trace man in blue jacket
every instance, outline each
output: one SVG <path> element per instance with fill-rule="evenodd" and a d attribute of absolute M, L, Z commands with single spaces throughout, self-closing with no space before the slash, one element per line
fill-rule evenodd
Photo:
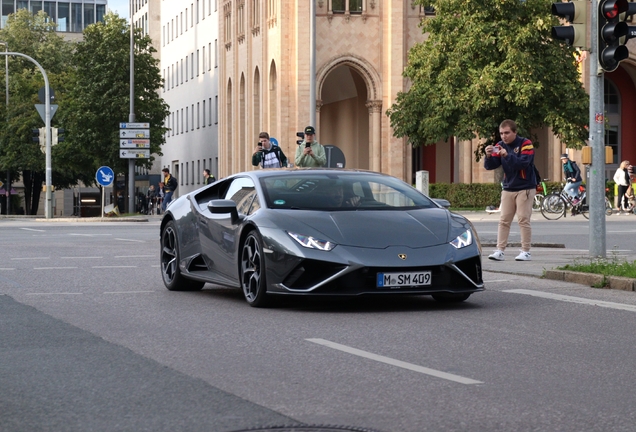
<path fill-rule="evenodd" d="M 499 129 L 501 140 L 495 145 L 486 146 L 485 150 L 486 156 L 484 162 L 485 169 L 491 170 L 502 167 L 504 173 L 502 194 L 500 207 L 501 211 L 498 227 L 497 248 L 488 258 L 492 260 L 501 261 L 505 260 L 504 253 L 507 244 L 512 220 L 517 214 L 521 240 L 521 252 L 514 260 L 521 261 L 527 261 L 531 260 L 530 248 L 531 244 L 531 220 L 533 199 L 536 193 L 537 181 L 534 170 L 534 149 L 531 141 L 517 135 L 517 124 L 512 120 L 507 119 L 500 124 Z"/>

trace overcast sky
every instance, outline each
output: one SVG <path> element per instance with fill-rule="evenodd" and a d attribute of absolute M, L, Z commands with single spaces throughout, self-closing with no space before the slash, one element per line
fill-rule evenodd
<path fill-rule="evenodd" d="M 128 18 L 129 14 L 129 0 L 109 0 L 108 3 L 109 9 L 114 12 L 117 12 L 120 17 L 124 18 Z"/>

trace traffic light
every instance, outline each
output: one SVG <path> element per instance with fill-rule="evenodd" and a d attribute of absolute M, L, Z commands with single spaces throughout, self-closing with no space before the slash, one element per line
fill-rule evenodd
<path fill-rule="evenodd" d="M 52 132 L 51 141 L 51 145 L 55 145 L 59 142 L 63 142 L 64 140 L 64 135 L 63 135 L 65 131 L 63 128 L 51 128 Z"/>
<path fill-rule="evenodd" d="M 598 60 L 601 67 L 604 71 L 610 72 L 616 70 L 620 62 L 628 57 L 629 53 L 628 48 L 624 45 L 627 40 L 629 27 L 625 20 L 628 16 L 627 12 L 631 9 L 627 0 L 601 0 L 599 3 L 598 26 Z"/>
<path fill-rule="evenodd" d="M 552 3 L 551 14 L 567 21 L 571 25 L 563 26 L 553 26 L 551 32 L 552 39 L 564 40 L 569 45 L 577 47 L 587 48 L 587 1 L 576 1 Z"/>

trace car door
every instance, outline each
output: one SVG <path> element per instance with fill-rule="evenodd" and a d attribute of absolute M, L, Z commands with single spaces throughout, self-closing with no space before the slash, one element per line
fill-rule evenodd
<path fill-rule="evenodd" d="M 205 214 L 207 229 L 200 232 L 208 238 L 201 240 L 202 252 L 210 269 L 217 274 L 230 279 L 236 279 L 238 274 L 239 244 L 240 234 L 245 223 L 245 219 L 260 208 L 260 201 L 253 180 L 248 177 L 235 177 L 230 183 L 221 198 L 234 201 L 237 207 L 238 219 L 233 222 L 231 214 L 212 214 L 206 209 Z"/>

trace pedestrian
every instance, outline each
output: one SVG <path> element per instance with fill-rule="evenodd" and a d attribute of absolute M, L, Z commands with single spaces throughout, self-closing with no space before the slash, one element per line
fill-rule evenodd
<path fill-rule="evenodd" d="M 261 132 L 259 135 L 259 140 L 252 156 L 252 165 L 256 166 L 260 165 L 264 168 L 272 168 L 287 167 L 287 158 L 280 147 L 272 145 L 269 134 L 266 132 Z"/>
<path fill-rule="evenodd" d="M 512 120 L 506 119 L 500 124 L 499 129 L 501 140 L 495 145 L 488 145 L 485 149 L 486 156 L 484 162 L 485 169 L 490 170 L 502 167 L 504 174 L 501 201 L 501 210 L 497 238 L 497 249 L 488 258 L 492 260 L 501 261 L 505 259 L 504 252 L 508 242 L 510 227 L 515 215 L 517 216 L 521 240 L 521 251 L 515 260 L 520 261 L 530 261 L 532 207 L 536 189 L 537 181 L 534 168 L 534 150 L 532 142 L 528 139 L 517 135 L 517 124 Z"/>
<path fill-rule="evenodd" d="M 165 213 L 167 207 L 172 200 L 172 195 L 173 197 L 174 192 L 178 186 L 177 178 L 170 174 L 169 168 L 163 168 L 162 172 L 164 176 L 164 197 L 162 205 L 162 209 Z"/>
<path fill-rule="evenodd" d="M 629 205 L 627 196 L 626 198 L 626 193 L 631 184 L 630 176 L 628 171 L 628 167 L 631 163 L 627 160 L 625 160 L 620 163 L 620 165 L 615 173 L 613 178 L 614 182 L 618 185 L 618 199 L 617 203 L 619 214 L 623 214 L 623 211 L 628 211 L 628 207 Z"/>
<path fill-rule="evenodd" d="M 150 185 L 148 190 L 147 192 L 146 199 L 148 207 L 148 214 L 152 214 L 156 211 L 157 203 L 157 192 L 154 186 L 155 185 Z"/>
<path fill-rule="evenodd" d="M 301 143 L 296 150 L 295 157 L 295 165 L 298 167 L 323 167 L 326 163 L 326 156 L 324 147 L 315 140 L 315 128 L 312 126 L 307 126 L 304 130 L 305 139 Z"/>
<path fill-rule="evenodd" d="M 215 180 L 215 179 L 214 175 L 211 175 L 210 169 L 207 169 L 207 168 L 203 170 L 203 184 L 206 185 L 213 183 Z"/>
<path fill-rule="evenodd" d="M 161 214 L 161 211 L 163 207 L 163 203 L 165 196 L 164 188 L 165 186 L 163 182 L 159 182 L 158 185 L 159 188 L 157 192 L 157 215 Z"/>
<path fill-rule="evenodd" d="M 565 152 L 560 158 L 563 165 L 563 169 L 566 183 L 564 190 L 571 198 L 574 205 L 578 203 L 580 194 L 579 193 L 579 188 L 582 182 L 581 173 L 580 169 L 576 163 L 576 162 L 569 159 L 568 155 Z"/>

